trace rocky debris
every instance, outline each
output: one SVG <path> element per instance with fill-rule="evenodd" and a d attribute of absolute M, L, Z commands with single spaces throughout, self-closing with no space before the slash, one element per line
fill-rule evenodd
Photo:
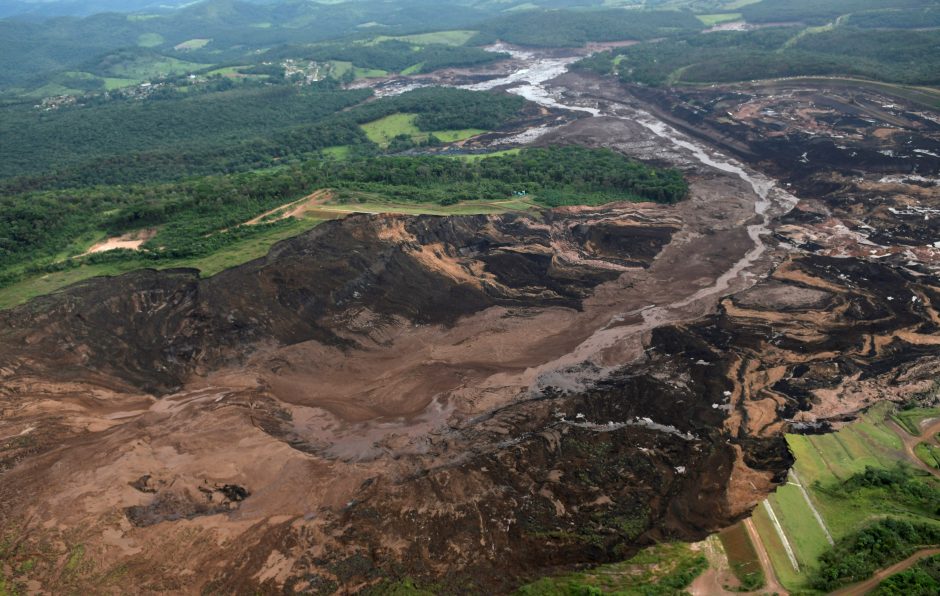
<path fill-rule="evenodd" d="M 238 504 L 250 496 L 250 492 L 242 486 L 230 484 L 219 486 L 196 486 L 198 493 L 194 494 L 188 490 L 160 490 L 152 489 L 145 485 L 141 492 L 156 493 L 147 505 L 132 506 L 125 509 L 125 515 L 134 526 L 143 527 L 165 522 L 231 512 L 238 508 Z"/>
<path fill-rule="evenodd" d="M 767 206 L 742 177 L 707 164 L 688 144 L 672 143 L 623 115 L 642 103 L 615 83 L 568 74 L 562 82 L 583 104 L 606 105 L 618 118 L 581 118 L 543 139 L 609 146 L 681 167 L 690 174 L 690 200 L 674 206 L 623 204 L 520 215 L 453 217 L 354 216 L 276 245 L 267 257 L 201 281 L 194 271 L 140 272 L 107 280 L 91 280 L 0 315 L 0 527 L 29 553 L 46 552 L 30 573 L 47 591 L 104 591 L 130 588 L 178 592 L 336 593 L 387 587 L 407 578 L 453 593 L 502 593 L 546 572 L 620 559 L 657 540 L 697 540 L 742 518 L 785 478 L 792 461 L 783 432 L 825 432 L 879 400 L 906 401 L 935 391 L 940 367 L 937 256 L 929 245 L 936 200 L 932 155 L 896 152 L 898 139 L 933 138 L 933 128 L 903 103 L 881 110 L 901 132 L 877 133 L 862 116 L 878 108 L 865 98 L 808 103 L 799 92 L 779 99 L 761 89 L 695 89 L 652 98 L 665 118 L 773 175 L 783 176 L 802 200 L 787 216 L 771 211 L 764 231 L 753 225 Z M 865 160 L 852 163 L 833 151 L 810 150 L 830 142 L 864 150 Z M 62 574 L 79 544 L 87 562 Z M 780 114 L 797 122 L 788 138 Z"/>
<path fill-rule="evenodd" d="M 355 346 L 355 339 L 340 336 L 330 321 L 342 313 L 366 309 L 380 316 L 402 316 L 419 324 L 452 324 L 460 317 L 497 305 L 554 305 L 576 308 L 595 286 L 618 276 L 625 263 L 647 266 L 678 228 L 667 226 L 649 229 L 606 223 L 603 237 L 568 232 L 569 223 L 545 214 L 543 222 L 515 215 L 450 218 L 377 216 L 352 216 L 341 223 L 329 222 L 304 235 L 282 242 L 265 258 L 202 281 L 191 270 L 139 271 L 109 280 L 91 280 L 0 314 L 1 362 L 19 373 L 67 380 L 86 377 L 89 371 L 159 394 L 178 390 L 187 374 L 244 357 L 252 346 L 264 342 L 291 344 L 312 340 L 345 348 Z M 585 224 L 608 217 L 604 210 L 571 217 Z M 616 253 L 616 248 L 636 250 L 628 261 Z M 616 243 L 612 252 L 605 244 Z"/>

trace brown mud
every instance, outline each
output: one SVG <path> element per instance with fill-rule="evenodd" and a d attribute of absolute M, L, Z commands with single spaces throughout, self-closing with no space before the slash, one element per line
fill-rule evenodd
<path fill-rule="evenodd" d="M 932 152 L 930 124 L 899 103 L 871 126 L 902 132 L 849 135 L 837 141 L 873 157 L 855 163 L 834 152 L 810 153 L 820 131 L 857 124 L 856 104 L 811 105 L 797 93 L 786 101 L 813 123 L 789 134 L 795 149 L 780 144 L 751 90 L 675 90 L 732 97 L 702 109 L 701 121 L 662 99 L 591 77 L 569 74 L 550 82 L 518 80 L 503 87 L 572 113 L 537 142 L 613 147 L 632 157 L 680 167 L 691 182 L 690 197 L 677 205 L 615 204 L 522 214 L 446 217 L 357 214 L 277 244 L 267 256 L 204 280 L 191 270 L 136 272 L 115 278 L 90 280 L 0 314 L 0 511 L 6 577 L 47 592 L 275 593 L 361 591 L 408 578 L 443 593 L 504 593 L 543 574 L 621 559 L 658 540 L 699 540 L 742 519 L 784 479 L 792 462 L 784 431 L 822 432 L 874 402 L 919 396 L 940 370 L 937 258 L 931 241 L 937 170 L 931 155 L 910 150 L 907 159 L 889 157 L 899 138 L 927 139 L 913 147 Z M 772 177 L 783 178 L 801 202 L 794 209 Z M 783 158 L 796 150 L 813 158 L 805 168 Z M 682 136 L 650 114 L 655 111 L 693 136 Z M 744 130 L 718 121 L 738 113 Z"/>

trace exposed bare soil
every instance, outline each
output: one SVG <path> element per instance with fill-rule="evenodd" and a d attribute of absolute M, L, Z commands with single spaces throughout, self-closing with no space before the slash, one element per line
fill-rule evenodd
<path fill-rule="evenodd" d="M 192 270 L 146 271 L 83 283 L 0 315 L 0 527 L 15 543 L 3 572 L 45 592 L 354 592 L 408 577 L 452 593 L 504 593 L 543 573 L 620 559 L 657 540 L 698 540 L 746 516 L 785 477 L 792 460 L 781 434 L 788 430 L 825 430 L 875 401 L 908 399 L 940 371 L 937 259 L 931 238 L 936 170 L 932 156 L 911 150 L 917 180 L 907 162 L 880 154 L 906 135 L 929 146 L 932 130 L 910 110 L 864 101 L 866 119 L 876 113 L 903 134 L 848 134 L 837 142 L 886 158 L 860 164 L 823 151 L 804 169 L 776 157 L 807 152 L 825 131 L 855 123 L 859 104 L 807 102 L 799 93 L 771 100 L 759 90 L 695 90 L 724 98 L 700 115 L 609 81 L 569 74 L 547 84 L 532 73 L 502 86 L 568 113 L 537 142 L 610 146 L 633 157 L 681 167 L 691 182 L 690 198 L 674 206 L 626 203 L 497 216 L 427 217 L 356 214 L 274 246 L 268 256 L 203 280 Z M 782 100 L 803 128 L 783 146 L 761 114 Z M 742 125 L 717 123 L 729 112 L 739 114 Z M 796 201 L 769 176 L 786 177 Z M 664 119 L 709 143 L 679 134 Z"/>
<path fill-rule="evenodd" d="M 119 236 L 108 238 L 95 244 L 88 249 L 82 256 L 104 252 L 118 249 L 135 250 L 139 250 L 144 243 L 155 237 L 157 233 L 157 229 L 147 229 L 133 232 Z"/>

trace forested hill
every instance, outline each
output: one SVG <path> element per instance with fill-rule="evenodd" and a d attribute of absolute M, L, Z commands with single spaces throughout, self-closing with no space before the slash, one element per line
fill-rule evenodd
<path fill-rule="evenodd" d="M 368 90 L 337 90 L 333 84 L 305 88 L 286 86 L 243 88 L 202 95 L 177 94 L 166 99 L 141 102 L 109 102 L 77 109 L 64 109 L 46 113 L 26 108 L 0 110 L 0 134 L 6 141 L 0 145 L 0 190 L 16 192 L 46 188 L 172 180 L 188 176 L 230 172 L 287 163 L 331 146 L 354 147 L 366 155 L 379 150 L 365 135 L 359 125 L 398 113 L 415 114 L 419 130 L 494 129 L 519 116 L 526 102 L 516 96 L 443 88 L 427 88 L 373 102 L 361 103 L 372 95 Z"/>
<path fill-rule="evenodd" d="M 539 205 L 599 204 L 617 200 L 644 200 L 668 203 L 683 200 L 689 189 L 680 172 L 641 164 L 606 149 L 565 148 L 531 149 L 473 160 L 425 156 L 392 156 L 353 158 L 347 160 L 315 159 L 290 167 L 224 176 L 212 176 L 171 183 L 90 187 L 0 196 L 0 288 L 41 274 L 78 268 L 85 264 L 122 262 L 131 268 L 204 256 L 270 231 L 291 230 L 292 222 L 284 219 L 261 225 L 242 225 L 246 222 L 319 189 L 330 188 L 354 200 L 389 200 L 405 203 L 448 206 L 464 201 L 505 201 L 522 195 Z M 98 254 L 82 254 L 82 245 L 92 238 L 138 231 L 148 228 L 158 231 L 141 252 L 120 251 Z"/>
<path fill-rule="evenodd" d="M 940 85 L 940 27 L 940 3 L 928 0 L 833 0 L 825 3 L 812 0 L 763 0 L 739 8 L 741 12 L 698 17 L 713 23 L 736 22 L 738 30 L 717 30 L 702 34 L 678 34 L 666 43 L 648 42 L 597 54 L 581 62 L 578 67 L 606 74 L 615 73 L 626 82 L 647 85 L 667 85 L 734 82 L 797 76 L 848 76 L 911 85 Z"/>

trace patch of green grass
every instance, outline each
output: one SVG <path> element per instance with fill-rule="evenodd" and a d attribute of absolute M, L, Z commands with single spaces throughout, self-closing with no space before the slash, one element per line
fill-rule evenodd
<path fill-rule="evenodd" d="M 213 40 L 210 38 L 195 38 L 179 43 L 173 48 L 178 51 L 188 51 L 200 49 L 208 45 Z"/>
<path fill-rule="evenodd" d="M 763 505 L 756 508 L 752 517 L 756 529 L 767 552 L 774 570 L 781 583 L 789 589 L 793 590 L 798 587 L 800 588 L 805 585 L 805 576 L 794 569 L 787 555 L 783 544 L 778 537 L 771 520 Z"/>
<path fill-rule="evenodd" d="M 879 519 L 887 516 L 916 523 L 936 522 L 936 513 L 909 499 L 901 499 L 884 487 L 844 484 L 851 478 L 867 473 L 866 468 L 877 470 L 896 470 L 908 461 L 900 439 L 885 422 L 892 416 L 893 404 L 884 403 L 873 407 L 837 432 L 825 435 L 788 435 L 787 440 L 796 462 L 794 467 L 810 497 L 836 541 Z M 788 484 L 781 487 L 769 499 L 801 566 L 800 574 L 794 571 L 763 507 L 756 510 L 753 518 L 761 538 L 771 557 L 774 568 L 785 587 L 796 592 L 808 590 L 807 577 L 818 565 L 819 557 L 829 549 L 826 537 L 797 486 Z M 930 417 L 931 412 L 923 410 L 912 414 L 909 418 Z M 931 478 L 925 477 L 922 482 L 933 482 Z"/>
<path fill-rule="evenodd" d="M 272 245 L 279 241 L 295 236 L 312 228 L 324 220 L 317 218 L 305 218 L 234 243 L 214 253 L 196 258 L 154 261 L 143 258 L 125 261 L 82 265 L 78 267 L 30 278 L 0 289 L 0 309 L 9 308 L 25 302 L 35 297 L 51 293 L 83 280 L 95 277 L 118 275 L 142 268 L 152 268 L 165 269 L 181 267 L 197 268 L 206 277 L 266 255 Z"/>
<path fill-rule="evenodd" d="M 329 62 L 330 66 L 330 75 L 334 78 L 342 78 L 346 73 L 351 71 L 356 79 L 381 77 L 388 75 L 387 71 L 379 69 L 370 69 L 355 67 L 351 62 L 334 60 Z"/>
<path fill-rule="evenodd" d="M 331 76 L 338 79 L 344 76 L 349 71 L 353 70 L 353 66 L 351 62 L 334 60 L 329 62 L 330 72 Z"/>
<path fill-rule="evenodd" d="M 422 134 L 415 124 L 416 115 L 399 113 L 390 115 L 380 119 L 361 125 L 362 129 L 370 140 L 381 146 L 387 146 L 394 137 L 401 135 L 408 135 L 413 137 Z"/>
<path fill-rule="evenodd" d="M 394 138 L 402 135 L 406 135 L 416 142 L 425 142 L 431 134 L 444 142 L 454 142 L 466 139 L 487 132 L 479 129 L 448 130 L 425 132 L 421 131 L 415 124 L 417 114 L 396 113 L 360 126 L 370 140 L 382 147 L 387 147 Z"/>
<path fill-rule="evenodd" d="M 371 45 L 391 40 L 400 40 L 418 45 L 437 44 L 460 46 L 464 45 L 477 34 L 477 31 L 465 30 L 454 30 L 450 31 L 442 31 L 411 35 L 399 36 L 378 36 L 366 42 Z"/>
<path fill-rule="evenodd" d="M 491 157 L 496 157 L 506 155 L 514 155 L 519 153 L 520 149 L 516 148 L 486 153 L 464 154 L 446 154 L 445 157 L 448 157 L 462 160 L 472 162 Z"/>
<path fill-rule="evenodd" d="M 142 81 L 138 79 L 118 78 L 112 78 L 111 77 L 102 79 L 105 81 L 105 89 L 109 91 L 128 87 L 140 84 Z"/>
<path fill-rule="evenodd" d="M 269 232 L 257 235 L 233 244 L 218 252 L 205 256 L 192 259 L 185 259 L 174 261 L 172 266 L 165 266 L 161 264 L 161 268 L 180 267 L 190 267 L 199 269 L 202 277 L 209 277 L 227 269 L 237 266 L 266 255 L 275 243 L 298 235 L 318 225 L 324 219 L 314 218 L 303 218 L 296 221 L 287 226 L 275 228 Z"/>
<path fill-rule="evenodd" d="M 403 70 L 402 70 L 400 74 L 405 75 L 410 75 L 420 73 L 425 63 L 421 62 L 422 63 L 415 64 Z"/>
<path fill-rule="evenodd" d="M 688 544 L 671 543 L 658 545 L 645 549 L 632 558 L 620 563 L 606 565 L 587 571 L 542 579 L 524 586 L 516 592 L 517 596 L 587 596 L 595 594 L 611 593 L 625 596 L 642 595 L 646 596 L 679 594 L 699 575 L 708 567 L 707 559 L 700 553 L 693 551 Z"/>
<path fill-rule="evenodd" d="M 447 143 L 460 141 L 488 132 L 481 129 L 459 129 L 457 130 L 452 130 L 432 131 L 430 134 Z"/>
<path fill-rule="evenodd" d="M 920 443 L 915 447 L 914 451 L 918 458 L 922 460 L 926 464 L 934 468 L 940 469 L 940 448 L 927 443 Z"/>
<path fill-rule="evenodd" d="M 892 419 L 903 428 L 912 436 L 921 436 L 920 424 L 927 419 L 940 417 L 940 408 L 914 408 L 906 410 L 900 410 L 894 413 Z"/>
<path fill-rule="evenodd" d="M 149 48 L 156 47 L 164 43 L 165 40 L 163 36 L 157 33 L 150 32 L 152 33 L 144 33 L 138 36 L 137 42 L 137 46 Z"/>
<path fill-rule="evenodd" d="M 71 552 L 66 563 L 65 568 L 68 571 L 73 571 L 77 570 L 84 560 L 85 554 L 85 549 L 83 545 L 77 545 Z"/>
<path fill-rule="evenodd" d="M 389 72 L 381 69 L 369 68 L 354 67 L 353 70 L 356 79 L 373 78 L 387 76 Z"/>
<path fill-rule="evenodd" d="M 708 27 L 711 27 L 723 23 L 741 20 L 743 14 L 739 13 L 721 13 L 717 14 L 711 14 L 695 15 L 702 23 Z"/>
<path fill-rule="evenodd" d="M 825 552 L 829 545 L 825 535 L 817 520 L 812 514 L 802 494 L 797 486 L 786 484 L 778 489 L 776 493 L 770 497 L 771 503 L 802 569 L 807 570 L 814 566 L 819 556 Z"/>
<path fill-rule="evenodd" d="M 415 215 L 470 215 L 503 213 L 509 211 L 530 211 L 540 208 L 526 199 L 516 199 L 489 201 L 467 201 L 445 206 L 433 203 L 394 202 L 372 193 L 360 192 L 351 192 L 346 196 L 330 202 L 313 212 L 326 217 L 337 217 L 351 213 L 395 213 Z"/>
<path fill-rule="evenodd" d="M 211 65 L 189 62 L 166 56 L 147 57 L 114 65 L 110 70 L 110 74 L 118 78 L 123 78 L 145 80 L 161 76 L 175 75 L 198 71 L 209 67 Z"/>

